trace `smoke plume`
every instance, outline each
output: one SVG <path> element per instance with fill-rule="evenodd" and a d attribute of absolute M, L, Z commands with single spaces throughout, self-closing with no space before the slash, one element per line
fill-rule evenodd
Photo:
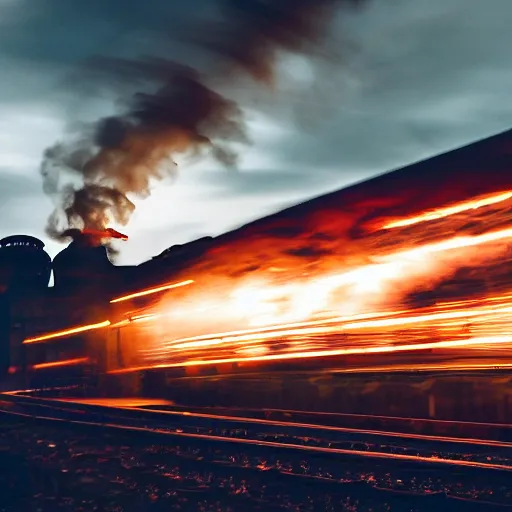
<path fill-rule="evenodd" d="M 217 0 L 217 20 L 200 25 L 174 37 L 209 56 L 215 64 L 206 77 L 191 67 L 160 58 L 121 59 L 98 57 L 88 63 L 89 70 L 111 77 L 113 85 L 121 92 L 124 84 L 151 85 L 154 92 L 139 92 L 125 103 L 125 109 L 117 115 L 99 120 L 95 123 L 68 134 L 65 139 L 45 151 L 41 169 L 44 191 L 54 200 L 56 207 L 48 222 L 47 233 L 59 240 L 61 231 L 72 228 L 103 229 L 113 222 L 125 226 L 135 208 L 132 199 L 148 197 L 154 182 L 173 177 L 176 172 L 176 155 L 199 157 L 210 156 L 229 168 L 237 165 L 237 147 L 249 142 L 242 112 L 238 105 L 213 89 L 212 82 L 232 84 L 233 80 L 247 76 L 266 85 L 272 84 L 277 57 L 280 52 L 309 53 L 318 48 L 335 7 L 357 5 L 361 0 Z"/>

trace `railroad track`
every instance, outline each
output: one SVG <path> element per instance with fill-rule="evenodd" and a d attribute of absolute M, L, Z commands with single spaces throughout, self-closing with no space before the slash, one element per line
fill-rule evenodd
<path fill-rule="evenodd" d="M 479 480 L 492 474 L 492 480 L 509 481 L 512 476 L 512 443 L 499 439 L 423 434 L 325 424 L 326 416 L 294 411 L 270 411 L 188 408 L 176 406 L 163 408 L 159 406 L 142 407 L 126 406 L 118 407 L 15 395 L 1 395 L 0 410 L 5 417 L 72 430 L 100 433 L 109 432 L 113 435 L 159 445 L 184 446 L 202 453 L 223 452 L 224 458 L 204 456 L 197 466 L 212 465 L 216 468 L 229 466 L 237 471 L 265 473 L 272 481 L 278 479 L 300 478 L 323 488 L 340 485 L 342 478 L 336 468 L 348 464 L 354 469 L 375 465 L 393 468 L 397 471 L 428 471 L 433 474 L 470 473 Z M 490 510 L 499 504 L 478 500 L 460 500 L 458 494 L 444 491 L 439 493 L 412 493 L 407 499 L 424 501 L 434 499 L 441 503 L 455 499 L 458 507 L 484 506 Z M 328 415 L 332 423 L 355 419 L 358 415 Z M 286 470 L 268 462 L 262 467 L 261 460 L 290 460 Z M 373 482 L 371 492 L 390 493 L 389 489 L 380 488 Z M 473 428 L 492 427 L 493 425 L 473 424 Z M 239 453 L 244 453 L 246 462 L 240 464 L 240 458 Z M 501 500 L 499 507 L 508 505 L 507 500 Z M 387 418 L 398 424 L 401 418 Z M 323 423 L 309 421 L 315 417 Z M 303 469 L 305 459 L 309 470 Z M 506 426 L 494 426 L 504 431 Z"/>
<path fill-rule="evenodd" d="M 350 428 L 362 431 L 375 430 L 388 431 L 406 438 L 410 434 L 418 434 L 437 438 L 450 437 L 463 439 L 479 439 L 485 441 L 497 441 L 512 442 L 512 425 L 501 423 L 489 423 L 419 418 L 410 418 L 391 416 L 345 413 L 300 411 L 287 409 L 254 409 L 250 408 L 189 406 L 174 404 L 170 406 L 151 404 L 145 405 L 141 404 L 141 408 L 158 412 L 166 409 L 172 414 L 178 413 L 187 414 L 212 414 L 218 416 L 222 415 L 235 418 L 272 420 L 289 424 L 295 423 L 320 425 L 327 428 L 332 427 Z"/>
<path fill-rule="evenodd" d="M 231 407 L 212 407 L 181 405 L 161 400 L 141 399 L 58 399 L 38 399 L 37 403 L 74 409 L 111 411 L 117 415 L 132 411 L 149 419 L 164 419 L 169 422 L 183 417 L 188 422 L 215 421 L 218 425 L 224 422 L 235 424 L 251 424 L 283 428 L 293 428 L 323 431 L 348 435 L 352 433 L 385 437 L 399 437 L 405 439 L 490 446 L 494 445 L 506 448 L 512 441 L 512 425 L 508 424 L 459 421 L 421 418 L 412 418 L 359 414 L 301 411 L 285 409 L 258 409 Z M 16 401 L 31 404 L 35 403 L 31 395 L 17 395 Z M 94 408 L 102 405 L 101 409 Z"/>
<path fill-rule="evenodd" d="M 258 418 L 255 410 L 251 416 L 228 415 L 230 411 L 207 412 L 177 407 L 167 410 L 128 406 L 117 407 L 20 396 L 8 396 L 6 412 L 10 414 L 87 426 L 98 426 L 129 431 L 194 440 L 259 446 L 275 449 L 296 450 L 327 455 L 340 455 L 387 459 L 415 463 L 469 467 L 512 471 L 512 442 L 484 438 L 417 434 L 412 432 L 353 428 L 297 421 L 300 411 L 288 421 Z M 472 424 L 471 426 L 493 428 L 493 424 Z M 499 431 L 509 432 L 505 425 L 498 425 Z M 500 460 L 499 464 L 489 460 Z M 400 418 L 391 418 L 397 422 Z M 468 453 L 472 455 L 468 461 Z"/>

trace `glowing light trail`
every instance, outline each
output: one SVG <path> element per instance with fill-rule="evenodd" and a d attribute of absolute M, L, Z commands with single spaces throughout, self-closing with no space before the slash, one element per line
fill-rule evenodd
<path fill-rule="evenodd" d="M 36 364 L 32 366 L 32 370 L 39 370 L 55 368 L 63 367 L 68 366 L 72 366 L 84 364 L 88 362 L 89 358 L 85 357 L 83 358 L 77 358 L 59 361 L 43 363 Z"/>
<path fill-rule="evenodd" d="M 220 359 L 202 360 L 189 360 L 173 363 L 167 363 L 120 369 L 111 371 L 110 373 L 126 373 L 151 369 L 161 369 L 194 366 L 216 365 L 223 364 L 249 362 L 278 361 L 290 360 L 302 358 L 323 358 L 347 355 L 380 354 L 399 352 L 417 351 L 435 349 L 442 349 L 474 346 L 475 345 L 512 343 L 512 335 L 506 336 L 495 336 L 448 340 L 444 341 L 387 346 L 374 346 L 368 347 L 313 351 L 288 353 L 249 357 L 229 357 Z"/>
<path fill-rule="evenodd" d="M 414 249 L 406 250 L 398 253 L 394 253 L 389 257 L 396 258 L 412 258 L 429 254 L 477 246 L 483 244 L 500 241 L 512 237 L 512 227 L 506 229 L 498 230 L 474 236 L 458 236 L 439 242 L 422 246 Z"/>
<path fill-rule="evenodd" d="M 399 317 L 380 319 L 385 314 L 376 314 L 372 320 L 353 321 L 359 317 L 340 317 L 322 321 L 306 322 L 276 326 L 260 329 L 254 329 L 242 330 L 178 339 L 168 343 L 165 349 L 183 349 L 205 347 L 223 343 L 233 343 L 253 340 L 258 341 L 279 337 L 296 336 L 308 336 L 322 334 L 341 333 L 347 330 L 354 330 L 400 326 L 437 321 L 441 320 L 479 317 L 489 314 L 512 313 L 512 307 L 502 307 L 500 308 L 444 312 L 404 317 Z M 343 324 L 326 328 L 325 324 L 334 324 L 336 323 Z M 362 315 L 358 318 L 364 318 L 372 315 Z M 347 320 L 352 320 L 352 322 L 344 324 Z"/>
<path fill-rule="evenodd" d="M 23 341 L 23 344 L 28 344 L 35 343 L 68 336 L 81 333 L 104 328 L 110 326 L 110 321 L 107 320 L 102 322 L 94 324 L 90 324 L 76 327 L 43 335 L 36 337 L 28 338 Z"/>
<path fill-rule="evenodd" d="M 180 282 L 164 285 L 157 287 L 137 292 L 114 299 L 109 302 L 113 303 L 117 303 L 129 300 L 136 298 L 158 293 L 172 289 L 189 285 L 194 283 L 193 279 Z"/>
<path fill-rule="evenodd" d="M 507 191 L 481 199 L 477 199 L 461 202 L 449 207 L 435 209 L 413 217 L 409 217 L 389 222 L 383 226 L 383 229 L 390 229 L 410 226 L 415 224 L 439 219 L 470 210 L 475 210 L 479 208 L 496 204 L 506 201 L 512 198 L 512 191 Z"/>

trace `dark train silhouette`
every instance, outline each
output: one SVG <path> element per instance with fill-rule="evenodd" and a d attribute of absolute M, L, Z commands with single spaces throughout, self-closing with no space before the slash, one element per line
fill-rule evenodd
<path fill-rule="evenodd" d="M 104 368 L 107 344 L 105 336 L 78 333 L 56 337 L 43 343 L 24 343 L 24 341 L 53 332 L 65 331 L 76 326 L 88 325 L 118 317 L 123 318 L 124 309 L 134 306 L 130 303 L 120 308 L 113 308 L 110 302 L 114 297 L 159 284 L 186 263 L 198 258 L 206 251 L 212 239 L 206 238 L 184 245 L 169 248 L 160 255 L 138 266 L 116 266 L 110 261 L 106 247 L 89 236 L 75 236 L 72 242 L 52 259 L 44 250 L 45 244 L 36 238 L 25 235 L 15 235 L 0 240 L 0 376 L 13 375 L 31 376 L 27 382 L 37 381 L 36 376 L 44 376 L 48 382 L 56 380 L 54 376 L 68 374 L 73 378 L 92 368 Z M 59 362 L 74 361 L 81 364 L 59 367 Z M 54 284 L 50 286 L 52 271 Z"/>

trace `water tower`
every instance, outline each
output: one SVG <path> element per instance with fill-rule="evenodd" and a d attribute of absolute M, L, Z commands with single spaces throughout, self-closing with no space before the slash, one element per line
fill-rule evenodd
<path fill-rule="evenodd" d="M 0 240 L 0 292 L 9 291 L 26 291 L 45 288 L 48 286 L 51 274 L 52 265 L 50 256 L 44 250 L 45 244 L 40 240 L 34 237 L 25 235 L 15 235 L 4 238 Z"/>
<path fill-rule="evenodd" d="M 44 250 L 44 243 L 36 238 L 24 235 L 16 235 L 0 239 L 0 376 L 5 374 L 10 363 L 13 359 L 11 349 L 12 335 L 12 327 L 19 322 L 13 315 L 13 303 L 19 304 L 25 298 L 37 296 L 37 291 L 47 290 L 51 274 L 51 258 Z M 20 307 L 23 311 L 28 308 Z M 17 348 L 22 345 L 16 343 Z"/>

